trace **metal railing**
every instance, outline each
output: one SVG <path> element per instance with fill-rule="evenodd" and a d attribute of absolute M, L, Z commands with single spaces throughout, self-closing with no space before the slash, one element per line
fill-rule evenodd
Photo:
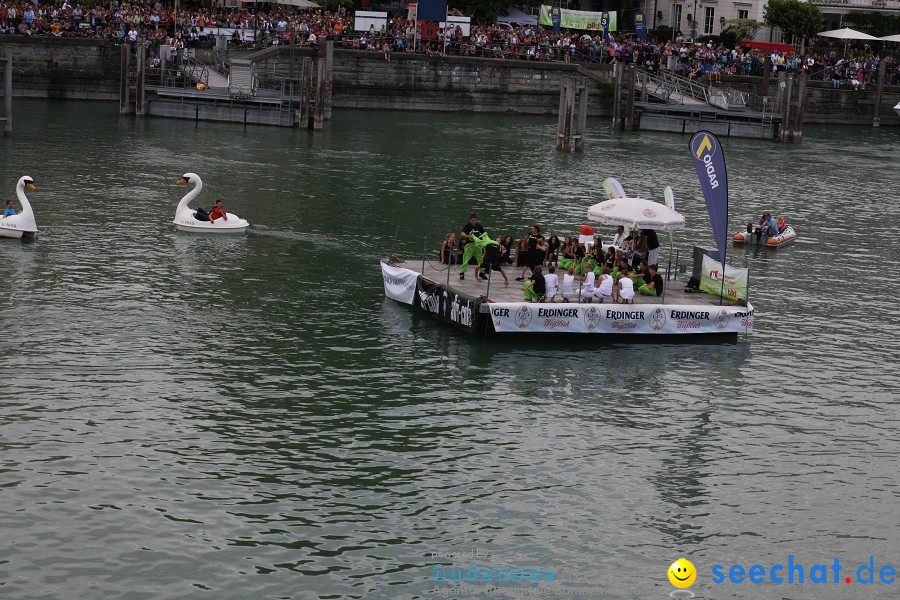
<path fill-rule="evenodd" d="M 201 83 L 205 86 L 208 86 L 209 76 L 209 66 L 193 58 L 185 56 L 182 61 L 180 68 L 186 78 L 192 80 L 196 83 Z"/>
<path fill-rule="evenodd" d="M 766 97 L 725 86 L 706 85 L 666 71 L 655 73 L 646 72 L 647 90 L 648 94 L 661 99 L 670 104 L 684 104 L 684 98 L 689 98 L 719 108 L 727 110 L 744 109 L 765 115 L 774 111 L 774 104 Z"/>
<path fill-rule="evenodd" d="M 708 104 L 710 103 L 709 87 L 667 71 L 652 73 L 646 71 L 647 93 L 652 96 L 662 99 L 667 103 L 674 104 L 684 104 L 684 99 L 688 98 Z"/>

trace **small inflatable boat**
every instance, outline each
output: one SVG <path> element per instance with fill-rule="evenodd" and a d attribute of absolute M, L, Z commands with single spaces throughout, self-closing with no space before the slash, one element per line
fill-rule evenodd
<path fill-rule="evenodd" d="M 779 234 L 776 236 L 769 236 L 763 233 L 762 229 L 758 226 L 754 228 L 752 224 L 748 225 L 747 231 L 738 233 L 734 235 L 733 240 L 735 244 L 742 244 L 746 243 L 763 245 L 774 248 L 785 244 L 792 241 L 796 238 L 796 233 L 792 226 L 784 224 L 782 220 L 778 220 Z"/>

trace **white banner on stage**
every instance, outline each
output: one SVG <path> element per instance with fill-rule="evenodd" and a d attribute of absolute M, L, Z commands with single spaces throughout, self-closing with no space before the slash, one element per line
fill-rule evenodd
<path fill-rule="evenodd" d="M 419 276 L 417 272 L 407 269 L 392 266 L 384 262 L 381 262 L 382 271 L 384 283 L 385 295 L 390 298 L 406 304 L 413 304 L 416 288 L 416 283 Z"/>
<path fill-rule="evenodd" d="M 721 263 L 707 256 L 703 255 L 702 270 L 699 288 L 703 291 L 716 296 L 722 296 L 730 300 L 742 300 L 746 301 L 749 281 L 749 271 L 745 268 L 736 268 L 727 264 L 723 274 Z"/>
<path fill-rule="evenodd" d="M 635 305 L 543 303 L 491 303 L 491 317 L 495 331 L 501 333 L 579 333 L 684 334 L 709 333 L 740 333 L 752 331 L 753 326 L 753 306 L 677 305 L 640 304 Z"/>

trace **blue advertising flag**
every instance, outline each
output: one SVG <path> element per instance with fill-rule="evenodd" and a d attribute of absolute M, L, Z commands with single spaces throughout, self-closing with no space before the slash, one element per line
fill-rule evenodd
<path fill-rule="evenodd" d="M 601 14 L 601 24 L 603 32 L 604 41 L 608 42 L 610 41 L 609 34 L 609 27 L 610 17 L 609 12 L 603 11 Z"/>
<path fill-rule="evenodd" d="M 561 19 L 561 13 L 560 6 L 559 2 L 553 2 L 551 9 L 551 20 L 554 33 L 560 33 Z"/>
<path fill-rule="evenodd" d="M 711 224 L 723 271 L 725 267 L 725 257 L 727 237 L 728 207 L 728 196 L 726 171 L 723 151 L 719 140 L 710 132 L 702 130 L 695 133 L 690 139 L 689 146 L 705 199 Z"/>
<path fill-rule="evenodd" d="M 643 12 L 639 9 L 634 12 L 634 23 L 636 35 L 641 41 L 645 40 L 647 34 L 647 30 L 645 18 Z"/>

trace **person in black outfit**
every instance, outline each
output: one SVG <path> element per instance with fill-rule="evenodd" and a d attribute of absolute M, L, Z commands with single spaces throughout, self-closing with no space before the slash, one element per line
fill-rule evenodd
<path fill-rule="evenodd" d="M 515 242 L 511 235 L 506 235 L 498 240 L 501 246 L 500 263 L 503 265 L 512 265 L 511 251 Z"/>
<path fill-rule="evenodd" d="M 548 261 L 547 259 L 548 266 L 558 263 L 559 254 L 561 249 L 561 244 L 558 236 L 552 234 L 547 243 Z"/>
<path fill-rule="evenodd" d="M 658 259 L 660 244 L 658 237 L 655 230 L 649 229 L 641 233 L 646 233 L 647 237 L 648 257 L 648 264 L 658 264 Z"/>
<path fill-rule="evenodd" d="M 460 239 L 460 255 L 462 255 L 465 245 L 469 243 L 472 235 L 476 234 L 480 236 L 485 233 L 485 229 L 478 221 L 475 213 L 471 213 L 467 223 L 462 229 Z M 477 265 L 477 261 L 474 257 L 469 260 L 470 265 L 474 264 Z M 484 279 L 488 279 L 483 270 L 481 271 L 480 276 Z M 464 279 L 464 273 L 460 273 L 460 279 Z"/>
<path fill-rule="evenodd" d="M 529 282 L 525 283 L 524 288 L 526 302 L 527 301 L 535 300 L 542 301 L 546 293 L 546 282 L 540 266 L 535 266 Z"/>
<path fill-rule="evenodd" d="M 542 263 L 538 259 L 538 251 L 537 247 L 540 236 L 540 227 L 537 225 L 533 225 L 529 236 L 527 242 L 528 245 L 522 271 L 520 277 L 515 278 L 518 281 L 522 281 L 525 277 L 526 270 L 530 268 L 533 272 L 535 267 Z"/>

